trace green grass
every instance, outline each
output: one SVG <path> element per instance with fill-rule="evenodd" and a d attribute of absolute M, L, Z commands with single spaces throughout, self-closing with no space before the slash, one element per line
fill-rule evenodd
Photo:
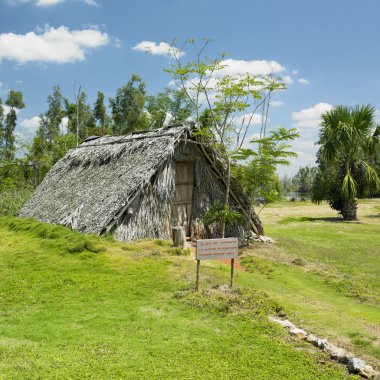
<path fill-rule="evenodd" d="M 247 285 L 259 287 L 284 306 L 290 318 L 302 327 L 319 335 L 324 336 L 366 358 L 373 364 L 379 366 L 380 362 L 380 221 L 376 216 L 379 210 L 380 200 L 366 200 L 359 204 L 359 222 L 345 222 L 337 218 L 336 214 L 325 205 L 317 205 L 289 202 L 289 209 L 286 202 L 266 208 L 261 214 L 266 227 L 266 234 L 276 240 L 276 246 L 257 245 L 254 250 L 247 251 L 241 261 L 253 275 Z"/>
<path fill-rule="evenodd" d="M 327 359 L 325 355 L 305 343 L 292 343 L 283 330 L 267 321 L 266 315 L 281 310 L 281 306 L 261 292 L 245 285 L 252 278 L 250 273 L 237 273 L 235 292 L 220 292 L 214 285 L 228 282 L 228 269 L 223 263 L 206 263 L 202 265 L 201 280 L 203 291 L 195 294 L 191 289 L 194 284 L 195 261 L 183 251 L 172 248 L 169 243 L 162 241 L 143 241 L 130 244 L 124 244 L 90 235 L 85 236 L 61 227 L 7 217 L 0 220 L 0 378 L 9 379 L 343 379 L 356 377 L 347 375 L 343 367 Z"/>

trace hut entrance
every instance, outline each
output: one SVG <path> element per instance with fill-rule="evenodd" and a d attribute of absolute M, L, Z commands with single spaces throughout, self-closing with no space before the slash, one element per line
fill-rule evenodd
<path fill-rule="evenodd" d="M 190 229 L 193 199 L 194 177 L 194 162 L 175 162 L 175 194 L 172 206 L 172 222 L 173 226 L 184 226 L 188 237 L 190 234 Z"/>

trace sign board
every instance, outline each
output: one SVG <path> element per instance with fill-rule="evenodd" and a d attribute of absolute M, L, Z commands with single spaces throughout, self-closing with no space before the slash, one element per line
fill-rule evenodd
<path fill-rule="evenodd" d="M 211 239 L 197 240 L 196 253 L 196 260 L 230 259 L 238 258 L 238 238 L 225 238 L 223 239 Z"/>

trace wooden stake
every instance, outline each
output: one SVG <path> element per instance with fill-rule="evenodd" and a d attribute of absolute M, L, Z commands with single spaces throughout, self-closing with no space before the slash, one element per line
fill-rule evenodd
<path fill-rule="evenodd" d="M 197 260 L 196 278 L 196 284 L 195 291 L 199 291 L 199 285 L 200 269 L 200 260 Z"/>
<path fill-rule="evenodd" d="M 230 284 L 230 288 L 233 288 L 234 280 L 234 258 L 232 258 L 231 261 L 231 275 Z"/>

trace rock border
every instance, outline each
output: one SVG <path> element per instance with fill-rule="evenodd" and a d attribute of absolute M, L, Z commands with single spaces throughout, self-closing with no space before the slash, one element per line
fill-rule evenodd
<path fill-rule="evenodd" d="M 315 346 L 330 355 L 331 358 L 347 366 L 349 373 L 358 374 L 364 378 L 374 380 L 380 380 L 380 372 L 375 371 L 372 366 L 369 365 L 364 361 L 342 348 L 335 346 L 326 339 L 321 339 L 313 334 L 309 334 L 305 331 L 297 327 L 289 320 L 283 320 L 273 316 L 268 316 L 269 321 L 276 323 L 287 329 L 290 335 L 297 340 L 304 340 Z"/>

